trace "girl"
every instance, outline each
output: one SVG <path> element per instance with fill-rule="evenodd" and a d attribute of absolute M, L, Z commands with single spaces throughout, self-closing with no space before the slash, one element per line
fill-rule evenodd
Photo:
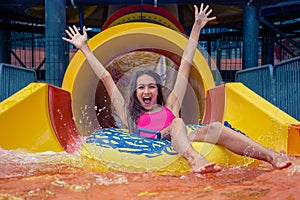
<path fill-rule="evenodd" d="M 245 155 L 268 162 L 275 168 L 282 169 L 291 165 L 291 161 L 289 161 L 282 155 L 272 150 L 265 148 L 249 138 L 236 132 L 229 128 L 223 127 L 221 123 L 215 122 L 205 126 L 201 126 L 188 135 L 185 125 L 179 114 L 180 108 L 186 91 L 191 65 L 195 51 L 197 47 L 201 29 L 210 21 L 214 20 L 217 17 L 209 17 L 212 11 L 208 6 L 201 5 L 198 13 L 198 7 L 194 5 L 195 11 L 195 19 L 189 39 L 183 54 L 177 77 L 172 91 L 165 102 L 163 98 L 160 76 L 151 70 L 137 71 L 132 80 L 131 89 L 132 95 L 129 100 L 128 111 L 124 110 L 125 100 L 121 93 L 114 82 L 110 74 L 95 56 L 88 46 L 86 29 L 84 26 L 82 36 L 75 26 L 69 28 L 66 32 L 71 39 L 63 38 L 65 41 L 69 42 L 81 50 L 86 57 L 91 67 L 99 78 L 103 83 L 111 99 L 112 104 L 123 123 L 128 127 L 131 132 L 139 131 L 142 136 L 147 137 L 154 138 L 157 136 L 152 132 L 155 131 L 164 139 L 170 140 L 175 151 L 184 157 L 188 161 L 193 172 L 206 173 L 218 172 L 222 169 L 213 162 L 209 162 L 199 153 L 193 149 L 191 142 L 196 141 L 207 142 L 222 145 L 234 152 L 240 155 Z M 153 130 L 150 134 L 148 130 Z"/>

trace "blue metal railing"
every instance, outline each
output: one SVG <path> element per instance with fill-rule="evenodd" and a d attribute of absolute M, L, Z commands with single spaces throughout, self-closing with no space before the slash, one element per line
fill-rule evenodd
<path fill-rule="evenodd" d="M 300 57 L 296 57 L 296 58 L 291 59 L 279 63 L 274 66 L 274 69 L 276 73 L 276 80 L 275 84 L 277 100 L 276 98 L 276 105 L 280 108 L 299 120 L 300 118 Z"/>
<path fill-rule="evenodd" d="M 246 86 L 273 104 L 293 117 L 300 120 L 300 57 L 296 57 L 276 64 L 275 66 L 270 65 L 266 65 L 238 71 L 236 74 L 235 81 L 241 82 Z"/>
<path fill-rule="evenodd" d="M 0 102 L 2 101 L 16 92 L 21 89 L 28 85 L 29 83 L 37 81 L 37 78 L 36 73 L 34 69 L 29 69 L 15 66 L 3 63 L 0 63 Z"/>

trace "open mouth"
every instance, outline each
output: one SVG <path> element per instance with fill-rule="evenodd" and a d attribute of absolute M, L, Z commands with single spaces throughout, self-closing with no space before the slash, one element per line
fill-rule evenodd
<path fill-rule="evenodd" d="M 149 97 L 143 97 L 143 102 L 146 104 L 150 104 L 151 103 L 151 99 L 153 98 Z"/>

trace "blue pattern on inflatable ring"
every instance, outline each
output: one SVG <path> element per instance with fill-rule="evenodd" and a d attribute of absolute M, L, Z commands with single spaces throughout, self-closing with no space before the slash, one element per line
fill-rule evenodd
<path fill-rule="evenodd" d="M 172 146 L 170 141 L 166 140 L 156 139 L 151 139 L 140 136 L 132 133 L 125 129 L 111 128 L 105 128 L 95 132 L 86 139 L 86 144 L 93 144 L 102 148 L 108 148 L 115 149 L 121 153 L 126 153 L 130 154 L 143 155 L 149 158 L 154 158 L 160 156 L 164 153 L 170 155 L 177 155 Z M 202 126 L 206 126 L 206 124 L 190 124 L 185 126 L 191 131 L 192 131 Z M 231 125 L 226 121 L 225 126 Z M 238 130 L 234 129 L 239 132 Z"/>
<path fill-rule="evenodd" d="M 145 138 L 132 133 L 128 132 L 123 129 L 110 128 L 106 128 L 93 133 L 86 141 L 86 143 L 93 143 L 100 147 L 117 149 L 119 152 L 133 154 L 143 154 L 148 158 L 160 156 L 164 152 L 169 155 L 174 155 L 178 154 L 172 148 L 170 141 L 166 140 L 152 139 Z"/>
<path fill-rule="evenodd" d="M 142 154 L 149 158 L 160 156 L 163 152 L 169 155 L 174 155 L 178 154 L 174 150 L 170 141 L 166 140 L 156 139 L 151 139 L 139 136 L 135 134 L 131 133 L 124 129 L 112 128 L 106 128 L 97 131 L 87 138 L 86 143 L 92 143 L 99 147 L 108 148 L 112 148 L 118 150 L 119 152 L 133 154 Z M 205 125 L 201 124 L 191 124 L 186 126 L 191 130 L 194 130 L 199 127 Z"/>

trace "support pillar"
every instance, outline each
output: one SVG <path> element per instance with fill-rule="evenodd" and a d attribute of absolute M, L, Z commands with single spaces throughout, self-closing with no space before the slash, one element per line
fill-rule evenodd
<path fill-rule="evenodd" d="M 269 64 L 274 65 L 274 49 L 275 37 L 275 33 L 267 27 L 264 27 L 262 33 L 263 37 L 262 38 L 262 65 L 266 65 Z"/>
<path fill-rule="evenodd" d="M 4 31 L 0 31 L 0 41 L 4 41 L 2 42 L 0 42 L 0 63 L 6 63 L 6 48 L 5 46 L 7 45 L 5 45 L 7 41 L 6 39 L 6 35 Z"/>
<path fill-rule="evenodd" d="M 256 7 L 248 5 L 244 7 L 243 26 L 243 36 L 244 40 L 243 45 L 243 69 L 245 69 L 253 67 L 258 66 L 258 27 L 259 23 L 256 14 L 257 14 Z"/>
<path fill-rule="evenodd" d="M 66 25 L 66 0 L 45 0 L 45 22 L 46 26 L 45 30 L 45 34 L 46 42 L 45 40 L 46 62 L 46 82 L 56 86 L 61 87 L 62 82 L 66 69 L 64 57 L 64 42 L 62 39 Z"/>
<path fill-rule="evenodd" d="M 6 63 L 10 64 L 11 60 L 10 57 L 9 48 L 9 44 L 8 42 L 10 38 L 10 33 L 8 31 L 4 30 L 0 31 L 0 41 L 3 41 L 1 42 L 0 43 L 0 63 Z M 3 22 L 2 19 L 1 22 Z"/>

